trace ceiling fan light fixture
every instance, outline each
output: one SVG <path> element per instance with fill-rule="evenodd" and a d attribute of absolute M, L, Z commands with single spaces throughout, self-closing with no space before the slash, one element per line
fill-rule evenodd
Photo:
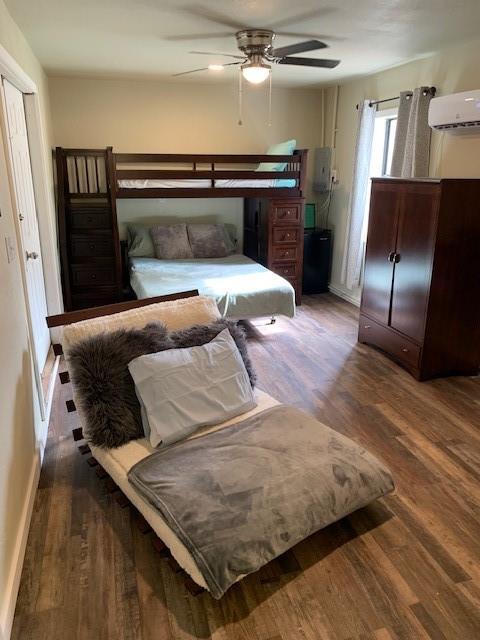
<path fill-rule="evenodd" d="M 271 70 L 271 66 L 263 62 L 259 61 L 253 61 L 245 63 L 241 66 L 242 74 L 246 81 L 252 84 L 260 84 L 264 82 L 269 76 Z"/>
<path fill-rule="evenodd" d="M 211 71 L 219 72 L 224 70 L 224 65 L 220 64 L 209 64 L 207 68 Z"/>

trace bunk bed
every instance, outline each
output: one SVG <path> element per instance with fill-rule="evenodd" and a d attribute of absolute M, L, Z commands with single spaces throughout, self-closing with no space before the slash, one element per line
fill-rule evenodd
<path fill-rule="evenodd" d="M 303 215 L 307 150 L 297 150 L 291 155 L 113 153 L 112 146 L 105 149 L 68 149 L 56 147 L 56 157 L 58 225 L 64 304 L 67 311 L 113 303 L 124 299 L 131 277 L 137 296 L 148 296 L 141 276 L 147 271 L 148 295 L 163 295 L 183 289 L 178 276 L 166 281 L 166 271 L 159 263 L 149 271 L 147 264 L 133 265 L 131 272 L 122 253 L 117 222 L 117 199 L 138 198 L 221 198 L 239 197 L 244 199 L 244 255 L 231 257 L 223 289 L 221 285 L 222 264 L 211 262 L 210 269 L 218 269 L 217 292 L 208 290 L 205 279 L 188 279 L 192 287 L 215 297 L 224 307 L 225 315 L 236 318 L 278 314 L 293 315 L 295 301 L 300 304 L 303 254 Z M 254 276 L 265 285 L 252 287 L 253 301 L 245 302 L 245 279 Z M 260 163 L 283 163 L 284 171 L 266 171 L 256 170 Z M 233 281 L 239 283 L 243 277 L 243 285 L 238 291 L 232 288 Z M 205 265 L 199 265 L 198 273 L 205 272 Z M 169 274 L 176 265 L 168 265 Z"/>

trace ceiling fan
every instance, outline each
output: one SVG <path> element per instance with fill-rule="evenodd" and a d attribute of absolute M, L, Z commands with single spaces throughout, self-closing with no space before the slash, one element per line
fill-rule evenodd
<path fill-rule="evenodd" d="M 265 81 L 269 76 L 272 64 L 290 65 L 323 68 L 334 68 L 339 64 L 340 60 L 298 57 L 294 55 L 325 48 L 329 46 L 314 36 L 289 32 L 279 32 L 278 28 L 290 27 L 292 24 L 309 21 L 320 16 L 324 16 L 336 10 L 328 7 L 316 8 L 276 22 L 271 28 L 246 28 L 233 18 L 201 5 L 189 5 L 183 9 L 199 18 L 227 27 L 232 30 L 228 32 L 205 34 L 193 34 L 169 37 L 170 40 L 180 40 L 221 38 L 231 35 L 234 31 L 238 48 L 243 55 L 228 54 L 200 51 L 191 51 L 190 53 L 203 55 L 229 57 L 239 61 L 225 64 L 210 65 L 202 68 L 174 74 L 178 76 L 209 70 L 219 71 L 228 66 L 240 66 L 243 77 L 252 84 L 259 84 Z M 305 37 L 310 39 L 295 44 L 282 47 L 274 48 L 273 43 L 276 35 Z M 328 37 L 333 40 L 342 38 Z"/>

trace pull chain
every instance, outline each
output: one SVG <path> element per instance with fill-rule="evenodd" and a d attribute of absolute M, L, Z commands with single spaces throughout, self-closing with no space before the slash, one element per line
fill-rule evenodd
<path fill-rule="evenodd" d="M 238 125 L 241 126 L 243 125 L 242 116 L 242 99 L 243 95 L 242 88 L 242 71 L 239 67 L 239 72 L 238 93 Z"/>
<path fill-rule="evenodd" d="M 272 71 L 270 71 L 269 75 L 269 79 L 268 100 L 268 119 L 267 126 L 271 127 L 272 123 L 271 121 L 272 119 Z"/>

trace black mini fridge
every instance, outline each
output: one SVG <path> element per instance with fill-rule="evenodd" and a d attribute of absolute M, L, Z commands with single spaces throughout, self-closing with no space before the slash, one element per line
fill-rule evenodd
<path fill-rule="evenodd" d="M 303 275 L 302 292 L 305 294 L 321 293 L 328 292 L 328 287 L 330 272 L 332 240 L 332 234 L 330 229 L 305 229 L 304 234 L 304 254 Z"/>

